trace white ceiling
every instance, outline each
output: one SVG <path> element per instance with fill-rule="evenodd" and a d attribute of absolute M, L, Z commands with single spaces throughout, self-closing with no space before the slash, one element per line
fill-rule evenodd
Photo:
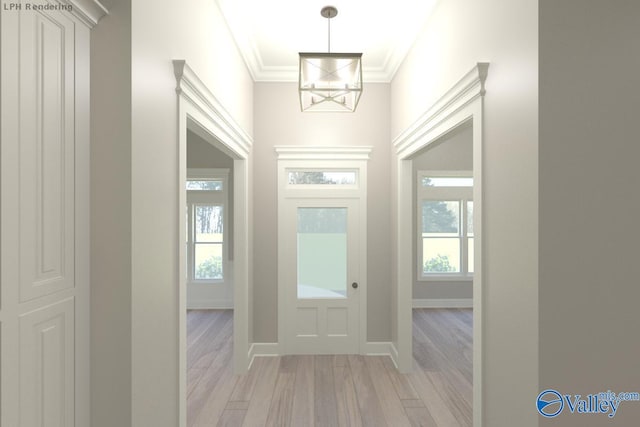
<path fill-rule="evenodd" d="M 338 8 L 338 15 L 331 20 L 331 52 L 363 52 L 363 78 L 365 82 L 390 82 L 393 76 L 426 22 L 436 0 L 397 0 L 391 1 L 362 0 L 216 0 L 229 26 L 244 59 L 255 81 L 297 81 L 298 52 L 327 52 L 327 19 L 320 15 L 321 8 L 330 4 Z"/>

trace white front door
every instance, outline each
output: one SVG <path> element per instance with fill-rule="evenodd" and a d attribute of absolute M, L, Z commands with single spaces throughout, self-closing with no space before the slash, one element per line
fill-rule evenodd
<path fill-rule="evenodd" d="M 286 270 L 282 276 L 285 280 L 286 320 L 285 353 L 290 354 L 348 354 L 358 353 L 360 296 L 359 285 L 359 204 L 357 199 L 288 199 L 284 213 L 286 228 L 283 241 Z"/>

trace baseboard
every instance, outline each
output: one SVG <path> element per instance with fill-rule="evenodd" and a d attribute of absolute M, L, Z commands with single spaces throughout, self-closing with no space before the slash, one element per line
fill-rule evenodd
<path fill-rule="evenodd" d="M 460 299 L 413 299 L 413 308 L 473 308 L 473 298 L 462 298 Z"/>
<path fill-rule="evenodd" d="M 365 344 L 364 355 L 386 355 L 391 356 L 392 352 L 392 348 L 393 344 L 390 342 L 368 342 Z"/>
<path fill-rule="evenodd" d="M 218 300 L 213 299 L 209 300 L 203 300 L 187 301 L 187 309 L 234 309 L 233 301 L 229 300 Z"/>
<path fill-rule="evenodd" d="M 280 345 L 279 343 L 252 343 L 248 351 L 249 369 L 253 362 L 255 357 L 267 357 L 278 356 L 281 354 Z"/>
<path fill-rule="evenodd" d="M 397 370 L 398 368 L 398 351 L 394 343 L 392 341 L 390 344 L 389 342 L 390 348 L 390 357 L 396 368 Z"/>
<path fill-rule="evenodd" d="M 368 355 L 389 356 L 397 368 L 397 361 L 398 355 L 397 350 L 393 343 L 389 342 L 366 342 L 363 354 Z M 252 343 L 248 352 L 249 367 L 251 367 L 255 357 L 272 357 L 281 355 L 281 347 L 279 343 Z"/>

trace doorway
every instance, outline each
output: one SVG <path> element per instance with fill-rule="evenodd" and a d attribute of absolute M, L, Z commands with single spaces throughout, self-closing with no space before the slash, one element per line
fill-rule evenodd
<path fill-rule="evenodd" d="M 412 158 L 422 150 L 456 128 L 470 123 L 472 127 L 473 161 L 474 253 L 473 306 L 473 425 L 481 425 L 482 419 L 482 328 L 482 302 L 484 298 L 482 259 L 483 237 L 482 203 L 483 187 L 483 106 L 489 63 L 478 63 L 439 99 L 414 123 L 399 135 L 393 142 L 396 154 L 397 182 L 397 249 L 396 256 L 397 270 L 395 294 L 396 300 L 396 321 L 397 333 L 393 343 L 396 351 L 395 360 L 400 372 L 410 372 L 413 366 L 412 311 L 412 282 L 414 243 L 413 220 L 414 215 L 413 202 L 413 190 L 415 185 L 412 172 Z"/>
<path fill-rule="evenodd" d="M 184 209 L 187 205 L 187 141 L 188 131 L 193 132 L 233 160 L 233 173 L 229 175 L 233 180 L 233 192 L 232 213 L 229 218 L 233 223 L 233 231 L 229 238 L 233 244 L 229 250 L 233 260 L 231 271 L 233 279 L 233 349 L 231 358 L 234 374 L 243 374 L 248 370 L 250 285 L 249 264 L 250 235 L 249 230 L 249 186 L 250 180 L 249 155 L 252 145 L 252 139 L 231 117 L 222 105 L 215 98 L 184 60 L 173 60 L 174 70 L 177 82 L 178 104 L 178 133 L 177 137 L 178 167 L 177 186 L 179 190 L 178 199 L 178 231 L 176 242 L 179 261 L 179 270 L 176 278 L 178 323 L 179 425 L 183 427 L 187 425 L 187 265 L 187 213 Z"/>
<path fill-rule="evenodd" d="M 414 190 L 414 213 L 413 234 L 415 241 L 413 255 L 414 265 L 412 283 L 413 354 L 415 375 L 423 380 L 427 387 L 433 387 L 440 401 L 440 411 L 434 415 L 438 424 L 449 425 L 455 420 L 457 425 L 470 427 L 472 423 L 473 351 L 473 284 L 475 261 L 474 257 L 473 142 L 473 131 L 471 122 L 467 122 L 439 138 L 412 158 Z"/>
<path fill-rule="evenodd" d="M 329 147 L 276 147 L 278 158 L 278 343 L 282 354 L 357 354 L 364 351 L 366 342 L 366 292 L 367 288 L 366 217 L 366 167 L 371 149 L 367 147 L 341 147 L 337 153 Z"/>
<path fill-rule="evenodd" d="M 186 186 L 187 196 L 186 200 L 187 224 L 186 252 L 187 286 L 187 309 L 233 309 L 233 237 L 234 233 L 233 214 L 233 203 L 234 197 L 233 184 L 234 162 L 232 158 L 190 130 L 187 139 L 187 179 Z"/>

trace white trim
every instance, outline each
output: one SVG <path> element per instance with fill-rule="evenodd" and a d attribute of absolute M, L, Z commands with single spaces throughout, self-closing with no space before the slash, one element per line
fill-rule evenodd
<path fill-rule="evenodd" d="M 473 298 L 460 298 L 458 299 L 413 299 L 413 308 L 473 308 Z"/>
<path fill-rule="evenodd" d="M 316 146 L 275 146 L 278 160 L 369 160 L 372 146 L 342 146 L 338 147 Z M 313 165 L 308 167 L 315 168 Z"/>
<path fill-rule="evenodd" d="M 489 63 L 478 63 L 420 117 L 393 141 L 397 157 L 397 262 L 397 307 L 396 312 L 398 364 L 400 372 L 410 372 L 413 364 L 412 343 L 412 315 L 413 227 L 413 200 L 415 183 L 412 172 L 412 157 L 447 133 L 470 122 L 473 122 L 474 232 L 474 250 L 475 254 L 473 308 L 473 399 L 474 403 L 473 420 L 474 426 L 479 427 L 482 423 L 482 392 L 483 382 L 482 355 L 483 333 L 482 314 L 484 294 L 483 257 L 483 219 L 482 215 L 483 189 L 483 99 Z"/>
<path fill-rule="evenodd" d="M 215 179 L 228 180 L 229 170 L 228 168 L 187 168 L 187 179 L 192 180 L 196 180 L 199 178 L 204 178 Z M 222 191 L 225 191 L 224 186 Z"/>
<path fill-rule="evenodd" d="M 390 344 L 390 356 L 393 362 L 397 370 L 398 368 L 398 351 L 396 346 L 392 341 Z"/>
<path fill-rule="evenodd" d="M 461 275 L 456 273 L 452 273 L 449 275 L 443 275 L 445 274 L 437 275 L 433 275 L 423 276 L 421 278 L 419 274 L 416 280 L 418 282 L 473 282 L 473 273 Z M 418 245 L 418 251 L 420 248 Z"/>
<path fill-rule="evenodd" d="M 233 309 L 233 300 L 228 300 L 206 299 L 208 300 L 197 299 L 199 300 L 187 301 L 187 309 Z"/>
<path fill-rule="evenodd" d="M 178 98 L 178 139 L 177 143 L 178 159 L 178 202 L 177 207 L 178 229 L 176 245 L 179 258 L 176 281 L 177 285 L 178 332 L 178 405 L 179 427 L 185 427 L 187 415 L 186 400 L 187 396 L 186 361 L 186 309 L 187 305 L 185 249 L 186 233 L 186 216 L 184 212 L 186 201 L 187 160 L 186 156 L 187 130 L 191 130 L 234 159 L 233 173 L 234 187 L 234 251 L 233 276 L 234 280 L 233 357 L 234 372 L 238 374 L 246 373 L 249 365 L 248 353 L 249 345 L 249 255 L 250 248 L 249 235 L 249 156 L 253 142 L 251 137 L 234 121 L 231 115 L 218 101 L 191 69 L 184 60 L 173 60 L 173 66 L 177 84 L 176 91 Z"/>
<path fill-rule="evenodd" d="M 58 0 L 58 2 L 64 5 L 70 5 L 72 8 L 71 13 L 89 28 L 93 28 L 99 21 L 102 17 L 108 14 L 108 9 L 97 0 Z"/>
<path fill-rule="evenodd" d="M 221 143 L 234 152 L 244 158 L 248 157 L 253 142 L 251 136 L 235 121 L 231 115 L 210 91 L 207 87 L 187 64 L 185 60 L 173 60 L 174 72 L 177 82 L 176 90 L 180 96 L 189 101 L 192 106 L 196 108 L 209 119 L 209 125 L 213 126 L 212 132 Z"/>
<path fill-rule="evenodd" d="M 366 344 L 367 330 L 367 270 L 366 266 L 367 230 L 367 164 L 372 148 L 367 146 L 337 147 L 321 147 L 277 146 L 275 150 L 278 156 L 278 242 L 285 241 L 285 208 L 291 199 L 301 200 L 306 199 L 357 199 L 358 212 L 359 242 L 358 279 L 359 311 L 358 352 L 363 355 Z M 303 188 L 288 185 L 287 171 L 292 169 L 320 169 L 328 171 L 335 170 L 356 170 L 358 178 L 357 184 L 352 186 L 299 186 Z M 285 283 L 286 262 L 285 245 L 278 244 L 278 308 L 287 307 L 287 289 Z M 283 349 L 287 348 L 286 339 L 286 319 L 285 310 L 278 309 L 278 339 Z"/>
<path fill-rule="evenodd" d="M 370 356 L 389 356 L 397 367 L 397 350 L 392 342 L 366 342 L 363 349 L 362 354 Z M 255 357 L 275 357 L 283 355 L 282 351 L 282 347 L 279 343 L 275 342 L 273 343 L 252 343 L 248 352 L 248 358 L 251 365 Z"/>
<path fill-rule="evenodd" d="M 273 357 L 281 355 L 281 348 L 280 344 L 276 342 L 277 343 L 252 343 L 248 351 L 248 356 L 249 366 L 252 364 L 255 357 Z"/>
<path fill-rule="evenodd" d="M 461 109 L 485 94 L 485 83 L 488 72 L 489 63 L 478 63 L 473 68 L 423 114 L 420 118 L 394 139 L 393 144 L 399 157 L 405 158 L 434 141 L 445 132 L 433 138 L 433 132 Z M 447 127 L 446 133 L 454 128 Z"/>
<path fill-rule="evenodd" d="M 384 355 L 391 356 L 392 352 L 392 342 L 366 342 L 363 353 L 364 355 L 375 356 Z"/>
<path fill-rule="evenodd" d="M 425 177 L 472 177 L 473 171 L 471 170 L 434 170 L 424 169 L 418 171 L 418 177 L 419 181 Z M 433 188 L 431 187 L 424 187 L 427 188 Z"/>

